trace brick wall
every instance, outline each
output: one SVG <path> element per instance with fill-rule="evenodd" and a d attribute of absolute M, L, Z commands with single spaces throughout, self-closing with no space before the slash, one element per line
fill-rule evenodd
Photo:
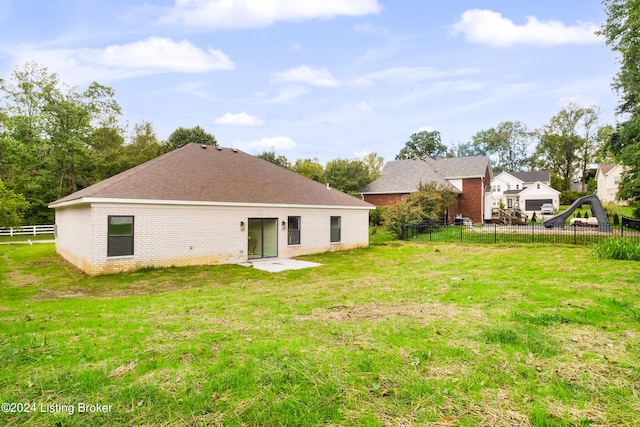
<path fill-rule="evenodd" d="M 168 266 L 205 265 L 246 262 L 248 258 L 248 218 L 277 218 L 278 242 L 278 256 L 284 258 L 300 255 L 368 246 L 368 209 L 279 208 L 160 205 L 130 204 L 95 204 L 82 209 L 62 208 L 56 209 L 56 223 L 58 227 L 57 251 L 66 259 L 89 275 L 132 270 L 148 266 Z M 109 215 L 131 215 L 135 218 L 134 256 L 107 257 L 107 223 Z M 288 245 L 288 230 L 282 228 L 282 222 L 288 223 L 288 216 L 301 216 L 301 245 Z M 341 242 L 330 243 L 330 216 L 341 216 Z M 246 224 L 241 231 L 241 220 Z"/>
<path fill-rule="evenodd" d="M 451 211 L 469 218 L 475 223 L 483 223 L 483 195 L 484 191 L 482 179 L 480 178 L 467 178 L 462 180 L 463 192 L 459 197 L 457 206 L 453 207 Z"/>

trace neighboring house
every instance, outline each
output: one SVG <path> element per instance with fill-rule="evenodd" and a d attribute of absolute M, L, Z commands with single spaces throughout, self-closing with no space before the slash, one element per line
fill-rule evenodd
<path fill-rule="evenodd" d="M 446 158 L 436 160 L 428 157 L 408 160 L 399 160 L 387 162 L 381 172 L 381 177 L 368 185 L 360 191 L 365 201 L 377 206 L 384 206 L 397 203 L 409 194 L 418 191 L 420 184 L 431 184 L 452 190 L 459 195 L 457 205 L 449 210 L 449 223 L 458 214 L 469 218 L 477 224 L 491 219 L 491 211 L 489 193 L 489 184 L 493 176 L 489 157 L 470 157 Z"/>
<path fill-rule="evenodd" d="M 195 144 L 190 144 L 51 203 L 56 219 L 56 251 L 88 275 L 134 270 L 143 267 L 202 265 L 244 262 L 267 257 L 289 257 L 327 251 L 368 246 L 368 215 L 372 205 L 268 162 L 235 149 Z"/>
<path fill-rule="evenodd" d="M 602 203 L 622 203 L 617 198 L 619 187 L 619 185 L 624 168 L 622 165 L 610 164 L 604 165 L 598 165 L 596 176 L 597 187 L 596 194 Z"/>
<path fill-rule="evenodd" d="M 549 203 L 553 205 L 555 210 L 559 210 L 560 200 L 560 192 L 554 189 L 550 185 L 550 175 L 549 171 L 527 171 L 525 172 L 503 172 L 493 178 L 491 185 L 491 204 L 493 208 L 500 208 L 501 204 L 507 209 L 518 209 L 531 218 L 534 212 L 540 213 L 540 208 L 542 204 Z"/>

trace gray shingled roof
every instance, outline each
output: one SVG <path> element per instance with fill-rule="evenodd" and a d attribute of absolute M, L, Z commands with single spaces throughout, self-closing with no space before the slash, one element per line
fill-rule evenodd
<path fill-rule="evenodd" d="M 189 144 L 185 146 L 53 202 L 51 207 L 67 202 L 79 201 L 84 198 L 163 200 L 177 201 L 276 204 L 352 207 L 374 208 L 370 204 L 334 189 L 329 189 L 324 185 L 261 159 L 238 150 L 195 144 Z"/>
<path fill-rule="evenodd" d="M 382 171 L 382 176 L 362 189 L 361 194 L 408 193 L 418 191 L 419 184 L 433 184 L 442 186 L 460 194 L 458 189 L 451 184 L 447 179 L 454 179 L 478 177 L 484 177 L 487 169 L 491 165 L 488 157 L 478 157 L 447 158 L 436 160 L 429 158 L 391 161 L 386 164 Z"/>
<path fill-rule="evenodd" d="M 511 175 L 519 179 L 524 182 L 529 183 L 538 182 L 536 181 L 545 182 L 550 182 L 550 173 L 547 169 L 542 171 L 534 171 L 512 172 L 507 172 Z"/>

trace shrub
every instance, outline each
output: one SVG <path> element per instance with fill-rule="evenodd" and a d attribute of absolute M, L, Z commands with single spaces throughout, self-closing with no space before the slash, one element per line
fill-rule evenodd
<path fill-rule="evenodd" d="M 384 209 L 383 207 L 378 206 L 373 210 L 369 211 L 369 222 L 371 226 L 377 226 L 382 225 L 382 217 Z"/>
<path fill-rule="evenodd" d="M 397 238 L 402 238 L 402 227 L 404 223 L 417 222 L 423 220 L 421 210 L 415 206 L 407 202 L 405 198 L 403 201 L 395 205 L 389 206 L 382 212 L 382 220 L 386 229 Z"/>
<path fill-rule="evenodd" d="M 613 225 L 616 226 L 620 225 L 620 221 L 618 213 L 614 213 L 613 218 Z"/>
<path fill-rule="evenodd" d="M 448 211 L 449 207 L 454 206 L 457 200 L 457 195 L 450 190 L 442 188 L 432 184 L 421 184 L 418 191 L 408 195 L 398 204 L 386 207 L 382 215 L 382 220 L 385 227 L 398 238 L 402 238 L 402 224 L 423 221 L 429 221 L 438 222 L 442 215 Z"/>
<path fill-rule="evenodd" d="M 595 246 L 595 251 L 598 258 L 605 259 L 630 260 L 640 261 L 640 244 L 632 242 L 629 238 L 624 237 L 620 238 L 611 238 L 602 241 Z"/>

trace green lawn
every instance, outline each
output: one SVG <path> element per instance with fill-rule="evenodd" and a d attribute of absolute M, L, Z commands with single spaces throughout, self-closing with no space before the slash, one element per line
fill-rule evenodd
<path fill-rule="evenodd" d="M 55 238 L 54 234 L 53 233 L 49 234 L 29 235 L 4 236 L 6 235 L 0 236 L 0 243 L 9 243 L 24 242 L 40 240 L 54 240 Z"/>
<path fill-rule="evenodd" d="M 88 278 L 58 258 L 52 244 L 0 245 L 0 402 L 35 403 L 35 411 L 0 413 L 1 425 L 87 426 L 91 425 L 242 426 L 360 425 L 383 426 L 515 426 L 636 426 L 640 408 L 640 262 L 596 259 L 591 248 L 578 246 L 504 245 L 483 246 L 390 242 L 365 249 L 303 257 L 324 266 L 275 274 L 238 266 L 149 269 L 134 273 Z M 106 413 L 77 413 L 82 404 L 110 406 Z"/>

